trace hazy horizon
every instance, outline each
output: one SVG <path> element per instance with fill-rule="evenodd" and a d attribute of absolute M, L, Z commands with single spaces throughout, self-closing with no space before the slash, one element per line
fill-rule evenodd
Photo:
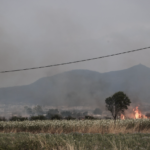
<path fill-rule="evenodd" d="M 73 61 L 101 56 L 150 46 L 149 44 L 150 38 L 150 26 L 149 15 L 150 11 L 148 6 L 150 5 L 150 1 L 139 1 L 141 0 L 133 1 L 107 0 L 103 1 L 95 0 L 77 0 L 73 1 L 67 0 L 50 0 L 28 0 L 24 1 L 16 0 L 0 0 L 0 71 L 35 67 L 60 63 Z M 86 62 L 62 66 L 29 71 L 25 71 L 12 73 L 0 74 L 0 87 L 8 87 L 13 86 L 26 85 L 34 82 L 40 78 L 53 75 L 71 70 L 80 69 L 84 69 L 91 70 L 103 73 L 104 72 L 108 72 L 116 70 L 122 70 L 138 64 L 140 63 L 150 68 L 150 62 L 149 58 L 150 54 L 150 50 L 148 49 L 143 51 L 107 58 Z"/>
<path fill-rule="evenodd" d="M 123 69 L 115 70 L 104 72 L 100 72 L 92 70 L 86 69 L 76 69 L 62 72 L 54 74 L 55 75 L 45 76 L 44 76 L 28 84 L 18 85 L 19 86 L 29 85 L 34 83 L 39 80 L 46 77 L 49 77 L 57 75 L 62 74 L 66 72 L 74 71 L 79 70 L 84 70 L 93 71 L 99 73 L 107 73 L 112 72 L 125 70 L 131 68 L 135 66 L 137 66 L 141 65 L 147 67 L 147 66 L 144 65 L 140 63 L 140 64 L 135 65 L 128 68 Z M 1 87 L 0 85 L 0 88 L 5 88 L 5 87 Z M 10 86 L 8 87 L 13 87 L 14 86 Z M 150 67 L 148 67 L 148 68 L 149 68 Z M 7 87 L 6 87 L 6 88 L 7 88 Z"/>

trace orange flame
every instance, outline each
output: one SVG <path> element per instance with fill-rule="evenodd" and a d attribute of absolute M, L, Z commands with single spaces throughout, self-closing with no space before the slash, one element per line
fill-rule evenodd
<path fill-rule="evenodd" d="M 133 109 L 135 115 L 134 119 L 147 118 L 144 114 L 143 116 L 141 112 L 138 108 L 137 106 L 136 109 Z"/>
<path fill-rule="evenodd" d="M 134 115 L 133 118 L 135 119 L 139 119 L 143 118 L 144 119 L 148 119 L 148 117 L 141 113 L 141 112 L 137 106 L 134 110 L 133 108 Z M 121 121 L 122 120 L 126 119 L 125 118 L 125 117 L 122 113 L 120 116 Z M 130 117 L 131 117 L 131 116 L 130 115 Z"/>
<path fill-rule="evenodd" d="M 123 114 L 122 113 L 120 117 L 123 121 L 125 118 Z"/>

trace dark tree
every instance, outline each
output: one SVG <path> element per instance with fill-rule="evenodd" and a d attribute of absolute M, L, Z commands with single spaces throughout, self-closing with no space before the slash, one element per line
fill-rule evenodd
<path fill-rule="evenodd" d="M 147 112 L 146 117 L 150 118 L 150 113 L 148 113 Z"/>
<path fill-rule="evenodd" d="M 17 116 L 13 116 L 8 120 L 13 121 L 24 121 L 29 119 L 26 117 Z"/>
<path fill-rule="evenodd" d="M 129 107 L 131 102 L 127 95 L 120 91 L 120 92 L 115 93 L 112 97 L 110 97 L 106 98 L 105 103 L 106 101 L 106 107 L 111 113 L 114 119 L 115 121 L 119 115 L 124 114 L 124 110 L 128 109 L 128 105 Z"/>
<path fill-rule="evenodd" d="M 69 116 L 64 119 L 68 120 L 75 120 L 75 118 L 71 116 Z"/>
<path fill-rule="evenodd" d="M 62 111 L 61 114 L 63 117 L 67 117 L 72 115 L 72 112 L 70 111 Z"/>
<path fill-rule="evenodd" d="M 96 118 L 92 117 L 94 116 L 88 116 L 90 115 L 86 116 L 85 115 L 85 119 L 91 120 Z"/>
<path fill-rule="evenodd" d="M 49 109 L 46 115 L 47 118 L 50 119 L 51 119 L 52 116 L 56 115 L 60 114 L 59 113 L 58 109 Z"/>
<path fill-rule="evenodd" d="M 56 114 L 52 116 L 51 119 L 54 120 L 61 120 L 62 118 L 62 116 L 58 114 Z"/>
<path fill-rule="evenodd" d="M 31 115 L 30 120 L 46 120 L 46 117 L 42 115 L 38 115 L 40 116 L 32 116 Z"/>
<path fill-rule="evenodd" d="M 4 117 L 0 117 L 0 121 L 6 121 L 6 118 Z"/>

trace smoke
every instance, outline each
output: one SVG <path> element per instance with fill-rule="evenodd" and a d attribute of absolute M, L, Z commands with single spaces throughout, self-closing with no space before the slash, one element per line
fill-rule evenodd
<path fill-rule="evenodd" d="M 77 2 L 70 2 L 66 3 L 61 1 L 55 2 L 33 0 L 31 1 L 23 1 L 15 0 L 9 3 L 2 1 L 0 3 L 0 69 L 1 71 L 6 70 L 11 70 L 15 69 L 26 68 L 73 61 L 115 53 L 134 49 L 149 46 L 150 35 L 149 24 L 145 13 L 139 10 L 139 6 L 142 11 L 145 5 L 138 2 L 138 5 L 126 2 L 119 2 L 119 6 L 117 1 L 113 2 L 109 6 L 108 2 L 93 2 L 87 1 Z M 104 101 L 106 97 L 122 89 L 127 93 L 131 93 L 132 90 L 131 98 L 134 103 L 142 101 L 141 97 L 140 88 L 136 91 L 130 87 L 133 85 L 130 83 L 134 76 L 123 77 L 122 83 L 116 84 L 111 77 L 112 74 L 103 80 L 103 78 L 99 79 L 91 73 L 91 77 L 84 77 L 87 72 L 83 75 L 67 76 L 63 76 L 56 80 L 52 78 L 50 83 L 53 87 L 46 87 L 49 80 L 47 80 L 43 83 L 39 84 L 35 91 L 32 89 L 28 89 L 30 97 L 34 99 L 36 103 L 40 103 L 44 105 L 49 105 L 49 104 L 58 106 L 64 104 L 68 106 L 83 105 L 97 105 L 102 108 L 104 108 Z M 149 51 L 142 52 L 87 62 L 63 66 L 37 70 L 4 74 L 0 74 L 0 87 L 4 87 L 26 85 L 30 84 L 38 80 L 39 78 L 52 76 L 64 72 L 76 69 L 86 69 L 101 72 L 113 71 L 115 70 L 124 69 L 137 64 L 142 63 L 149 66 Z M 28 95 L 26 99 L 19 97 L 17 101 L 30 102 Z M 148 109 L 143 106 L 143 111 Z M 135 11 L 133 14 L 133 6 Z M 4 91 L 1 95 L 5 95 Z M 106 95 L 105 91 L 109 92 Z M 26 94 L 26 92 L 21 92 Z"/>
<path fill-rule="evenodd" d="M 139 7 L 145 10 L 146 2 L 141 5 L 139 1 L 136 5 L 132 2 L 121 2 L 117 1 L 112 3 L 110 2 L 94 2 L 86 1 L 78 2 L 80 1 L 64 3 L 60 1 L 56 2 L 50 2 L 46 0 L 42 1 L 20 1 L 16 0 L 12 2 L 9 0 L 9 4 L 4 1 L 0 1 L 0 10 L 1 14 L 0 19 L 0 71 L 32 67 L 33 67 L 72 61 L 77 60 L 105 55 L 112 53 L 124 51 L 141 47 L 149 46 L 149 24 L 147 21 L 146 14 L 142 11 L 139 11 Z M 87 69 L 102 72 L 117 70 L 130 67 L 140 62 L 149 66 L 148 52 L 144 53 L 133 54 L 106 59 L 77 64 L 68 65 L 59 67 L 13 73 L 0 76 L 0 87 L 16 86 L 21 85 L 29 84 L 44 76 L 50 76 L 73 69 Z M 123 15 L 118 15 L 118 10 L 121 13 Z M 134 7 L 135 12 L 133 13 L 132 7 Z M 126 6 L 128 7 L 128 11 L 126 10 Z M 115 5 L 119 3 L 120 5 Z"/>
<path fill-rule="evenodd" d="M 77 43 L 86 38 L 87 33 L 81 25 L 71 18 L 68 12 L 64 9 L 55 9 L 50 6 L 50 8 L 46 8 L 38 5 L 35 7 L 31 2 L 31 7 L 30 5 L 27 12 L 26 8 L 28 7 L 28 3 L 23 4 L 23 2 L 16 4 L 23 9 L 16 8 L 16 10 L 12 9 L 16 7 L 13 3 L 11 8 L 9 5 L 7 7 L 3 1 L 2 5 L 8 10 L 9 8 L 9 14 L 8 12 L 4 15 L 5 10 L 1 9 L 3 14 L 0 18 L 1 21 L 0 26 L 0 70 L 10 70 L 23 68 L 27 68 L 65 62 L 70 61 L 74 58 L 78 58 L 77 51 Z M 15 86 L 24 84 L 28 84 L 35 81 L 41 77 L 46 76 L 51 76 L 66 70 L 69 70 L 67 66 L 61 69 L 58 67 L 47 69 L 14 73 L 10 73 L 6 75 L 1 75 L 0 82 L 1 80 L 1 87 L 8 86 Z M 23 81 L 25 77 L 26 81 Z"/>

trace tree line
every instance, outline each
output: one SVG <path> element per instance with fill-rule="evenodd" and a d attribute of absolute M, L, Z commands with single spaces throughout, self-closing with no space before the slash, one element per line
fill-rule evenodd
<path fill-rule="evenodd" d="M 18 121 L 29 120 L 44 120 L 48 119 L 52 120 L 57 119 L 65 119 L 69 120 L 74 119 L 97 119 L 92 116 L 88 115 L 88 113 L 87 111 L 83 112 L 72 110 L 74 111 L 64 110 L 60 112 L 58 109 L 49 109 L 49 110 L 45 112 L 40 105 L 38 105 L 33 108 L 32 108 L 25 106 L 24 108 L 27 114 L 31 115 L 30 116 L 29 118 L 25 117 L 17 116 L 13 116 L 8 120 L 13 121 L 20 120 Z M 125 110 L 127 110 L 131 103 L 131 101 L 127 95 L 124 92 L 120 91 L 118 92 L 117 92 L 111 96 L 105 99 L 106 107 L 106 108 L 111 114 L 113 119 L 115 120 L 119 118 L 123 114 L 124 116 Z M 97 115 L 101 115 L 102 114 L 102 110 L 99 108 L 95 108 L 97 109 L 93 110 L 93 114 Z M 4 121 L 6 120 L 3 116 L 2 118 L 1 116 L 0 121 Z M 110 119 L 112 118 L 106 117 L 104 118 L 106 119 Z M 150 115 L 148 112 L 147 116 L 149 117 Z"/>
<path fill-rule="evenodd" d="M 68 120 L 77 119 L 97 119 L 91 115 L 88 115 L 88 111 L 69 110 L 63 110 L 61 111 L 57 109 L 49 109 L 48 111 L 44 111 L 42 107 L 43 106 L 38 105 L 32 108 L 27 106 L 24 107 L 24 109 L 25 113 L 29 115 L 29 117 L 22 117 L 21 115 L 17 116 L 19 115 L 13 115 L 8 119 L 7 119 L 4 117 L 0 117 L 0 121 L 17 121 L 32 120 L 30 121 L 35 120 L 52 120 L 57 119 L 59 120 L 64 119 Z M 95 108 L 97 109 L 94 109 L 92 113 L 95 115 L 100 115 L 102 114 L 102 110 L 99 108 Z"/>

